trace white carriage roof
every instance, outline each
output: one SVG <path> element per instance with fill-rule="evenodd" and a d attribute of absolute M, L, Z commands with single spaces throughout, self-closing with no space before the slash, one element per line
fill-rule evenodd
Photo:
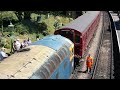
<path fill-rule="evenodd" d="M 96 16 L 97 18 L 97 15 L 101 12 L 99 11 L 88 11 L 88 12 L 79 17 L 65 26 L 64 25 L 61 29 L 67 28 L 74 29 L 82 33 L 93 21 L 95 18 Z"/>

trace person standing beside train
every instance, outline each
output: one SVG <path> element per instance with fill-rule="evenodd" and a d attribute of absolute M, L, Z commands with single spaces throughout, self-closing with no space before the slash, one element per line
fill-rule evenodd
<path fill-rule="evenodd" d="M 86 71 L 91 73 L 91 69 L 93 64 L 93 57 L 89 54 L 86 61 L 87 70 Z"/>

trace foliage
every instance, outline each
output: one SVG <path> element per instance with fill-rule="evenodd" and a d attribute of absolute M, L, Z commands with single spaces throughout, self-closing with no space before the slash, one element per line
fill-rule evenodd
<path fill-rule="evenodd" d="M 9 18 L 7 19 L 12 20 L 13 19 L 14 20 L 18 20 L 16 15 L 15 15 L 14 11 L 0 11 L 0 18 L 2 19 Z"/>
<path fill-rule="evenodd" d="M 10 45 L 12 44 L 6 43 L 5 43 L 4 47 L 8 49 L 10 49 Z"/>
<path fill-rule="evenodd" d="M 31 19 L 30 15 L 31 17 L 31 11 L 24 11 L 24 21 L 26 19 L 30 20 Z"/>
<path fill-rule="evenodd" d="M 16 11 L 13 13 L 15 13 L 19 21 L 22 21 L 23 17 L 23 15 L 22 11 Z"/>
<path fill-rule="evenodd" d="M 4 38 L 1 38 L 0 41 L 0 47 L 3 47 L 5 45 L 5 41 Z"/>
<path fill-rule="evenodd" d="M 52 34 L 54 33 L 55 29 L 54 24 L 56 20 L 58 22 L 58 26 L 61 27 L 64 23 L 64 25 L 68 23 L 69 23 L 69 18 L 64 16 L 63 17 L 63 12 L 61 11 L 37 11 L 39 12 L 34 11 L 34 13 L 30 11 L 29 10 L 28 17 L 24 16 L 25 12 L 26 12 L 27 15 L 27 11 L 10 11 L 14 14 L 11 14 L 12 17 L 11 20 L 15 19 L 17 21 L 21 21 L 19 22 L 14 22 L 16 23 L 11 22 L 15 25 L 13 32 L 14 30 L 14 34 L 15 38 L 19 38 L 21 41 L 21 42 L 25 39 L 29 38 L 33 41 L 32 42 L 36 41 L 36 37 L 39 37 L 40 39 L 47 35 Z M 8 27 L 4 27 L 3 29 L 4 33 L 4 39 L 0 39 L 0 47 L 1 47 L 5 46 L 4 47 L 9 49 L 10 47 L 10 38 L 7 38 L 7 34 L 8 36 L 11 32 L 10 31 L 10 27 L 9 29 L 7 23 L 6 26 Z M 9 14 L 6 14 L 6 21 L 8 20 L 9 22 L 10 18 Z M 37 16 L 41 16 L 41 18 L 40 22 L 37 22 Z M 9 11 L 5 11 L 6 13 L 10 13 Z M 27 19 L 31 19 L 29 20 L 25 20 L 25 18 Z M 49 19 L 48 17 L 49 15 Z"/>
<path fill-rule="evenodd" d="M 14 12 L 21 23 L 22 20 L 26 20 L 26 19 L 30 20 L 31 19 L 30 15 L 31 17 L 31 11 L 16 11 Z"/>
<path fill-rule="evenodd" d="M 40 23 L 39 24 L 39 31 L 42 32 L 46 30 L 47 30 L 47 24 L 44 22 Z"/>
<path fill-rule="evenodd" d="M 23 35 L 27 33 L 28 33 L 29 30 L 30 29 L 22 24 L 17 24 L 16 26 L 15 24 L 16 32 L 18 32 L 18 33 Z"/>
<path fill-rule="evenodd" d="M 10 39 L 6 38 L 1 38 L 0 41 L 0 47 L 4 47 L 8 49 L 10 48 Z"/>

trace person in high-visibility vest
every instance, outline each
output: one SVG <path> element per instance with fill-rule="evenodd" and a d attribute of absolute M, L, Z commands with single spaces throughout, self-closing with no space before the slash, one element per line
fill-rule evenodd
<path fill-rule="evenodd" d="M 87 71 L 87 72 L 91 72 L 91 70 L 93 63 L 93 57 L 89 56 L 91 55 L 89 54 L 86 61 Z"/>

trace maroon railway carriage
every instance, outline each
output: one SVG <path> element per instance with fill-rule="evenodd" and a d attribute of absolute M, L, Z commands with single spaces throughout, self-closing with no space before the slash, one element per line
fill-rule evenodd
<path fill-rule="evenodd" d="M 70 39 L 74 44 L 75 46 L 74 50 L 75 52 L 75 56 L 78 55 L 81 57 L 83 57 L 84 54 L 91 39 L 94 33 L 98 26 L 100 19 L 100 11 L 88 11 L 88 12 L 81 16 L 76 19 L 68 24 L 69 25 L 63 26 L 63 27 L 59 29 L 54 32 L 55 36 L 57 34 L 59 34 Z"/>

